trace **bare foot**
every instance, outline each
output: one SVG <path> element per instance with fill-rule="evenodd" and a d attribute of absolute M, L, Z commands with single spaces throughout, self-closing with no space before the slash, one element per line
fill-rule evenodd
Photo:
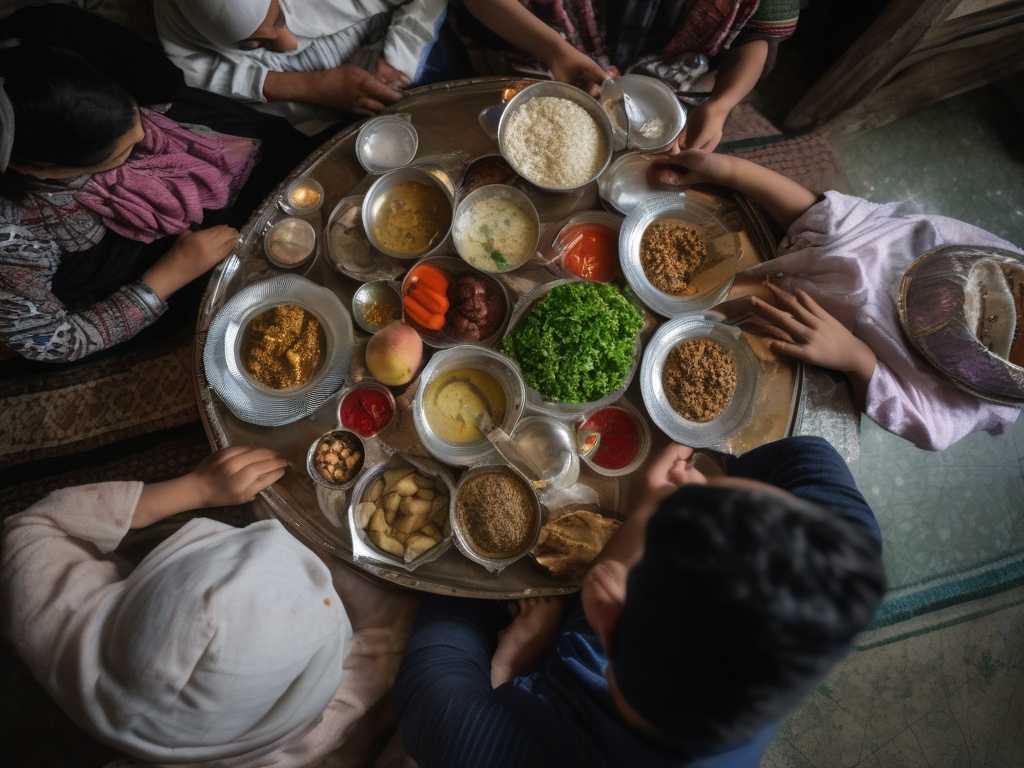
<path fill-rule="evenodd" d="M 499 633 L 497 647 L 492 658 L 491 675 L 492 686 L 496 687 L 534 669 L 543 654 L 556 638 L 564 611 L 564 601 L 556 597 L 519 599 L 511 608 L 518 610 L 511 623 Z"/>

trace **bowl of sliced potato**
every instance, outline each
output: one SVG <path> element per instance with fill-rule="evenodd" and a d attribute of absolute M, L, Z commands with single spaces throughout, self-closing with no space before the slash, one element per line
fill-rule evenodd
<path fill-rule="evenodd" d="M 395 454 L 389 460 L 364 471 L 352 492 L 348 515 L 353 543 L 353 556 L 357 560 L 385 563 L 411 571 L 443 554 L 451 545 L 450 511 L 455 486 L 447 470 L 433 462 Z"/>

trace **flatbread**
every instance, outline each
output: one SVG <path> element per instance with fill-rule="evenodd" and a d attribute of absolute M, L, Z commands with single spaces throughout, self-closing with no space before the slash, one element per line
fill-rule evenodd
<path fill-rule="evenodd" d="M 532 553 L 537 563 L 550 572 L 553 576 L 577 581 L 582 577 L 595 557 L 599 554 L 620 525 L 618 521 L 587 510 L 580 509 L 565 514 L 543 526 L 537 543 Z"/>

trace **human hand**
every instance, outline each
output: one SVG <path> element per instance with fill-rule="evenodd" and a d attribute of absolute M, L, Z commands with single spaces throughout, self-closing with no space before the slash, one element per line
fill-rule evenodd
<path fill-rule="evenodd" d="M 560 47 L 557 54 L 547 63 L 555 80 L 576 86 L 596 98 L 600 96 L 600 85 L 606 78 L 617 76 L 618 72 L 617 68 L 613 67 L 606 71 L 588 56 L 567 43 Z"/>
<path fill-rule="evenodd" d="M 873 351 L 801 289 L 790 293 L 769 281 L 765 281 L 780 307 L 773 306 L 759 297 L 750 297 L 750 307 L 755 316 L 751 322 L 773 338 L 767 343 L 772 350 L 788 355 L 805 362 L 846 373 L 855 384 L 866 384 L 872 376 L 877 361 Z"/>
<path fill-rule="evenodd" d="M 345 64 L 325 71 L 320 86 L 322 90 L 317 102 L 341 111 L 364 116 L 371 116 L 379 113 L 388 105 L 399 101 L 403 95 L 402 91 L 384 82 L 376 76 L 355 65 Z M 382 67 L 378 61 L 378 70 Z"/>
<path fill-rule="evenodd" d="M 259 493 L 284 475 L 288 461 L 273 450 L 255 445 L 237 445 L 218 451 L 200 462 L 185 478 L 191 486 L 197 500 L 195 508 L 227 506 L 251 501 Z"/>
<path fill-rule="evenodd" d="M 149 268 L 142 274 L 141 279 L 163 300 L 218 264 L 230 253 L 238 241 L 239 233 L 235 228 L 225 225 L 218 225 L 197 231 L 186 230 L 179 235 L 172 246 Z"/>
<path fill-rule="evenodd" d="M 674 442 L 666 445 L 659 451 L 651 455 L 643 466 L 633 477 L 630 484 L 630 493 L 635 501 L 629 506 L 633 513 L 638 509 L 656 507 L 680 485 L 692 482 L 706 482 L 706 477 L 691 465 L 695 453 L 693 448 Z"/>
<path fill-rule="evenodd" d="M 675 153 L 660 157 L 648 168 L 649 183 L 673 187 L 690 186 L 698 184 L 710 183 L 725 186 L 732 186 L 735 158 L 729 156 L 701 150 L 676 150 Z"/>
<path fill-rule="evenodd" d="M 412 83 L 411 79 L 403 72 L 392 66 L 382 56 L 378 60 L 375 68 L 374 75 L 380 82 L 392 88 L 399 89 L 404 89 L 409 87 Z"/>
<path fill-rule="evenodd" d="M 724 124 L 730 112 L 728 108 L 713 99 L 709 98 L 688 112 L 684 129 L 677 139 L 675 150 L 680 151 L 688 149 L 694 149 L 712 152 L 722 140 Z"/>

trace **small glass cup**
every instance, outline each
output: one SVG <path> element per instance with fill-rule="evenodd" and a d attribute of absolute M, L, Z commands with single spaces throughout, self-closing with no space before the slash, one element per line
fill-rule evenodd
<path fill-rule="evenodd" d="M 316 233 L 314 227 L 309 222 L 297 217 L 290 217 L 275 222 L 264 234 L 264 250 L 269 261 L 279 268 L 292 269 L 302 266 L 316 253 Z"/>

